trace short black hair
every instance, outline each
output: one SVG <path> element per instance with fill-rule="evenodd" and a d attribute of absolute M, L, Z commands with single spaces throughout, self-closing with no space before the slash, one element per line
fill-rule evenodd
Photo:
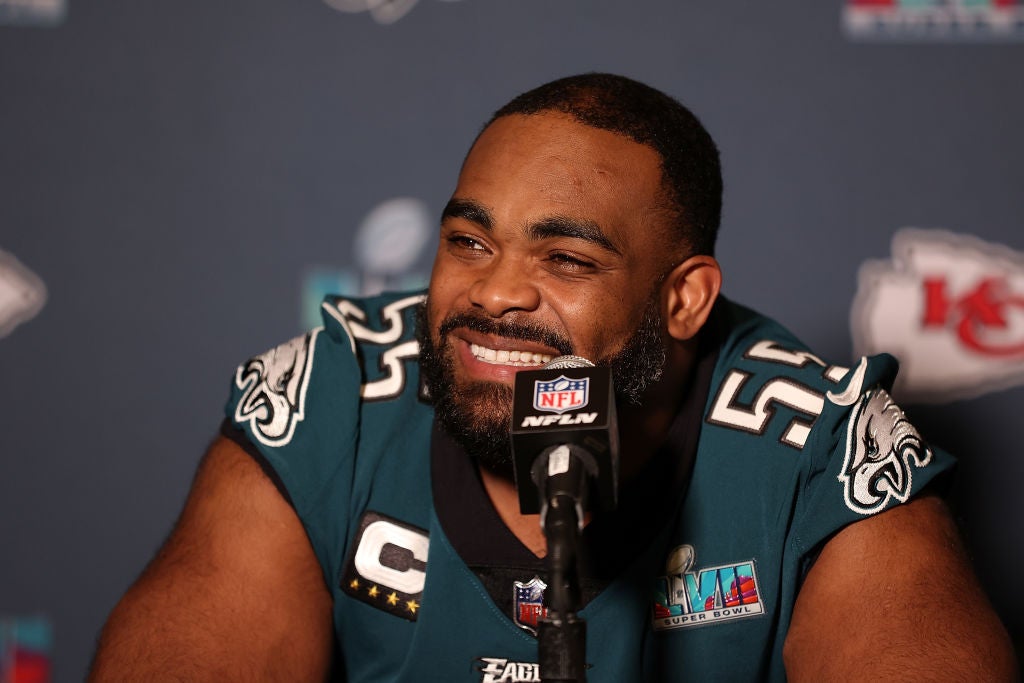
<path fill-rule="evenodd" d="M 484 128 L 502 117 L 515 114 L 530 115 L 551 111 L 567 114 L 585 125 L 619 134 L 655 150 L 661 158 L 663 185 L 675 207 L 674 216 L 678 234 L 691 254 L 713 255 L 721 215 L 722 181 L 718 149 L 710 135 L 693 113 L 678 101 L 655 88 L 623 76 L 605 73 L 587 73 L 558 79 L 521 94 L 495 112 Z"/>

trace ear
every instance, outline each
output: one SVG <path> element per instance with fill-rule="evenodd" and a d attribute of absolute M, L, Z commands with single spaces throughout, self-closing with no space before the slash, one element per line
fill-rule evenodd
<path fill-rule="evenodd" d="M 661 288 L 668 333 L 675 339 L 683 341 L 693 338 L 706 322 L 719 293 L 722 279 L 720 266 L 713 257 L 705 255 L 695 255 L 672 269 Z"/>

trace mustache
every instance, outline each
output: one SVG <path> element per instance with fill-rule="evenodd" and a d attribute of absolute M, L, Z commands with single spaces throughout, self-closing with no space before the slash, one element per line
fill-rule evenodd
<path fill-rule="evenodd" d="M 481 333 L 530 342 L 538 342 L 557 350 L 559 355 L 573 355 L 572 344 L 566 337 L 542 325 L 533 322 L 510 319 L 495 320 L 481 313 L 460 312 L 450 314 L 444 319 L 439 327 L 439 336 L 443 341 L 451 331 L 462 328 Z"/>

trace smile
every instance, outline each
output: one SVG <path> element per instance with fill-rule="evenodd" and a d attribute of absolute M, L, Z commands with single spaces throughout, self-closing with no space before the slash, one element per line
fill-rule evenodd
<path fill-rule="evenodd" d="M 475 358 L 485 363 L 526 367 L 534 367 L 542 365 L 550 361 L 552 356 L 545 354 L 514 350 L 496 350 L 476 344 L 470 344 L 470 351 Z"/>

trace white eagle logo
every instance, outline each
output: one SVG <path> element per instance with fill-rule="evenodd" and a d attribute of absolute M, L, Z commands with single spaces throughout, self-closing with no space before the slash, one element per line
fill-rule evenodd
<path fill-rule="evenodd" d="M 844 485 L 845 502 L 851 510 L 864 515 L 873 514 L 886 507 L 892 497 L 903 503 L 908 499 L 912 488 L 912 463 L 917 467 L 924 467 L 931 461 L 932 452 L 885 390 L 875 389 L 866 393 L 854 410 L 849 422 L 846 453 L 842 470 L 838 478 Z"/>
<path fill-rule="evenodd" d="M 275 447 L 286 445 L 291 441 L 297 423 L 304 418 L 305 395 L 312 366 L 316 337 L 322 328 L 317 328 L 306 334 L 250 359 L 237 368 L 235 382 L 237 387 L 243 392 L 235 410 L 235 420 L 240 424 L 250 421 L 252 433 L 262 444 Z"/>

